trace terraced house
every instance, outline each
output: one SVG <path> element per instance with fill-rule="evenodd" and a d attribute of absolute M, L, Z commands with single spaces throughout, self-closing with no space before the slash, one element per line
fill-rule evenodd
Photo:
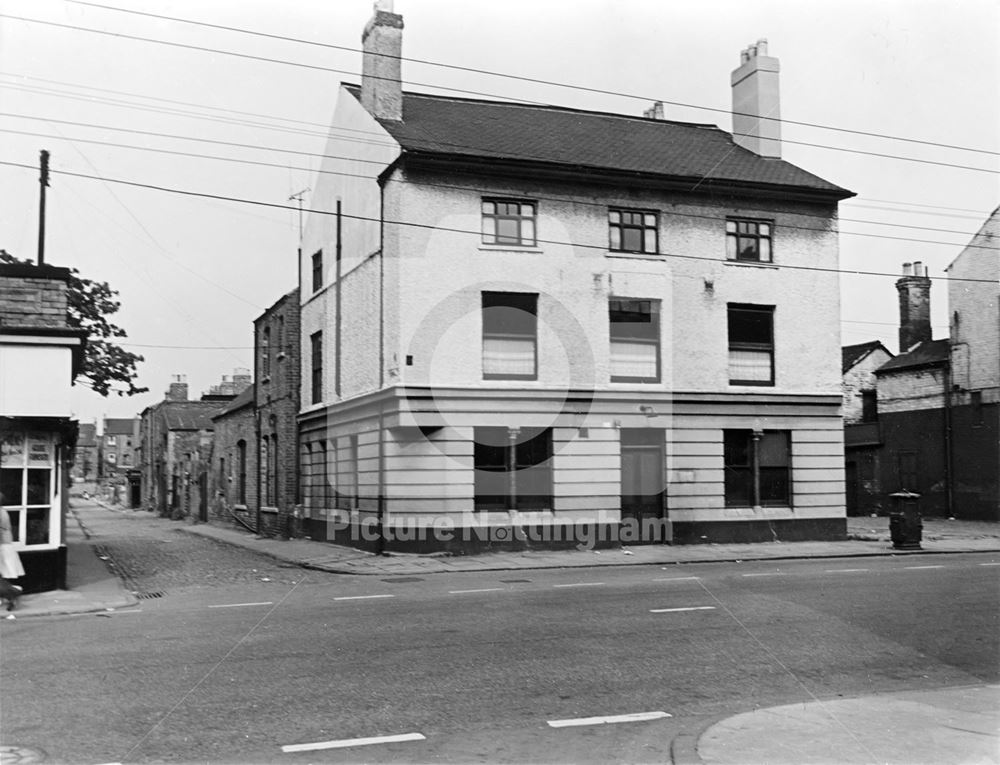
<path fill-rule="evenodd" d="M 777 62 L 762 41 L 744 51 L 732 78 L 735 132 L 664 119 L 660 103 L 641 116 L 403 92 L 399 83 L 403 19 L 382 2 L 365 30 L 362 84 L 341 84 L 323 169 L 316 183 L 301 256 L 302 403 L 299 416 L 305 509 L 310 536 L 381 548 L 472 550 L 504 546 L 834 538 L 845 535 L 843 432 L 841 422 L 837 205 L 852 193 L 781 160 Z"/>

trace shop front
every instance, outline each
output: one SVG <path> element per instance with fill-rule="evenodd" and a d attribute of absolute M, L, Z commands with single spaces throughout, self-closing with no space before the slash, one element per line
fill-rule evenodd
<path fill-rule="evenodd" d="M 10 517 L 15 546 L 25 570 L 25 576 L 18 583 L 28 592 L 66 588 L 65 511 L 67 507 L 66 472 L 75 438 L 76 423 L 72 421 L 46 418 L 0 418 L 0 491 L 4 508 Z"/>

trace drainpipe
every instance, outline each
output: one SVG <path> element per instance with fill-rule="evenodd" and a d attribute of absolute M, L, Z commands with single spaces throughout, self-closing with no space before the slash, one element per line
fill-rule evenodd
<path fill-rule="evenodd" d="M 508 509 L 511 514 L 511 519 L 513 522 L 513 515 L 516 511 L 517 505 L 516 453 L 517 438 L 519 437 L 520 429 L 516 427 L 509 427 L 508 432 L 507 467 L 508 479 Z"/>
<path fill-rule="evenodd" d="M 944 440 L 944 464 L 946 495 L 946 509 L 949 517 L 954 517 L 954 492 L 953 481 L 952 448 L 951 373 L 950 360 L 945 360 L 943 372 L 944 430 L 943 434 Z"/>
<path fill-rule="evenodd" d="M 341 287 L 342 265 L 342 204 L 339 198 L 336 203 L 336 236 L 335 259 L 335 371 L 334 389 L 335 395 L 339 401 L 341 395 L 341 371 L 342 367 L 341 358 L 342 291 Z"/>
<path fill-rule="evenodd" d="M 255 472 L 256 496 L 255 521 L 255 533 L 259 535 L 261 527 L 261 459 L 261 428 L 260 424 L 261 414 L 260 409 L 255 412 L 255 458 L 256 468 Z"/>
<path fill-rule="evenodd" d="M 384 400 L 379 404 L 378 427 L 378 483 L 377 506 L 377 520 L 378 534 L 376 554 L 381 555 L 385 553 L 386 536 L 385 531 L 386 518 L 385 505 L 384 476 L 385 471 L 384 448 Z"/>

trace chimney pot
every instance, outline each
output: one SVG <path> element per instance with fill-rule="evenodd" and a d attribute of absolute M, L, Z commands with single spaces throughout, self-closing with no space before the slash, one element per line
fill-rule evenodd
<path fill-rule="evenodd" d="M 763 56 L 768 56 L 768 42 L 766 38 L 763 38 L 758 40 L 756 44 L 756 48 L 758 55 Z"/>
<path fill-rule="evenodd" d="M 905 353 L 919 343 L 932 340 L 932 330 L 930 316 L 930 294 L 931 282 L 921 262 L 903 263 L 903 276 L 897 280 L 896 285 L 899 295 L 900 324 L 899 329 L 899 348 L 901 353 Z"/>

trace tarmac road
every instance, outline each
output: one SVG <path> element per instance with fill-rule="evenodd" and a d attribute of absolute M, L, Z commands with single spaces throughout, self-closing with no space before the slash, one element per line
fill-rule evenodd
<path fill-rule="evenodd" d="M 936 749 L 921 715 L 894 715 L 894 728 L 878 727 L 879 735 L 918 762 L 966 762 L 968 741 L 981 741 L 987 763 L 998 742 L 981 728 L 1000 724 L 993 687 L 1000 681 L 1000 571 L 993 556 L 976 555 L 727 563 L 658 567 L 473 572 L 416 577 L 350 577 L 284 567 L 245 550 L 224 550 L 212 541 L 180 534 L 160 556 L 185 572 L 130 572 L 139 588 L 161 587 L 161 595 L 112 613 L 22 619 L 2 623 L 3 696 L 0 713 L 3 744 L 44 751 L 51 761 L 83 763 L 172 761 L 251 762 L 461 761 L 522 762 L 752 761 L 752 751 L 773 761 L 808 761 L 779 725 L 734 716 L 791 704 L 826 715 L 811 743 L 835 735 L 864 743 L 857 761 L 851 752 L 820 747 L 829 762 L 863 761 L 874 745 L 860 730 L 877 719 L 886 699 L 921 704 L 921 693 L 952 697 L 971 733 Z M 351 746 L 303 751 L 284 748 L 347 741 Z M 923 741 L 921 760 L 902 744 Z"/>

